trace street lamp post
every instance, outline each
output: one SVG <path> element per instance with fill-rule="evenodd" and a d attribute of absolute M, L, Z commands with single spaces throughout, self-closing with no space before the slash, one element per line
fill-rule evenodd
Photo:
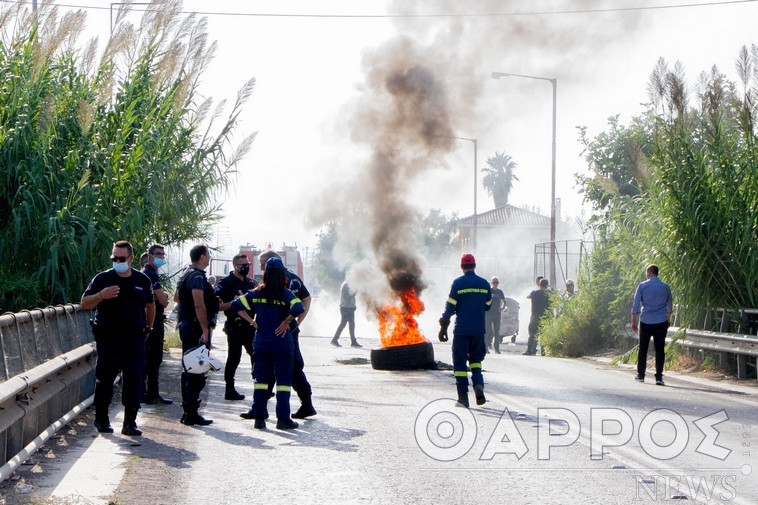
<path fill-rule="evenodd" d="M 556 121 L 557 99 L 557 79 L 511 73 L 493 72 L 492 78 L 497 79 L 509 76 L 548 81 L 552 84 L 553 96 L 552 125 L 552 158 L 551 181 L 550 247 L 550 262 L 549 281 L 551 286 L 555 287 L 556 279 L 555 252 L 556 228 Z"/>
<path fill-rule="evenodd" d="M 445 136 L 445 137 L 472 142 L 474 147 L 474 210 L 473 219 L 474 217 L 472 240 L 472 252 L 476 252 L 477 246 L 478 213 L 477 210 L 477 187 L 478 183 L 477 176 L 477 165 L 478 143 L 477 139 L 467 138 L 455 136 Z"/>

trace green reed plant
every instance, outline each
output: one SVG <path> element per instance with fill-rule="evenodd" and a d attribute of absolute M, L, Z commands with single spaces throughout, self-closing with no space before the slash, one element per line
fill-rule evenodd
<path fill-rule="evenodd" d="M 253 137 L 244 138 L 236 148 L 231 145 L 239 113 L 252 92 L 254 80 L 245 83 L 226 115 L 224 102 L 214 107 L 210 99 L 198 99 L 198 80 L 213 55 L 214 46 L 207 41 L 205 19 L 181 15 L 181 2 L 152 2 L 137 28 L 123 20 L 126 10 L 121 8 L 113 34 L 98 61 L 93 43 L 77 47 L 77 38 L 84 21 L 82 13 L 59 16 L 55 7 L 45 3 L 36 23 L 20 3 L 0 11 L 0 246 L 3 262 L 0 289 L 0 311 L 25 309 L 37 305 L 77 301 L 91 275 L 107 266 L 107 256 L 114 240 L 129 239 L 138 250 L 154 240 L 168 245 L 205 237 L 212 222 L 220 217 L 220 199 L 231 183 L 236 165 L 250 147 Z"/>

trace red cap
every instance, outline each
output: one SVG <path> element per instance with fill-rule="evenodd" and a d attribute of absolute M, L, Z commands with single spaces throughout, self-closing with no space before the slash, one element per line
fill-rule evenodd
<path fill-rule="evenodd" d="M 461 266 L 468 266 L 475 265 L 476 261 L 473 255 L 469 253 L 465 253 L 461 258 L 461 263 L 460 261 Z"/>

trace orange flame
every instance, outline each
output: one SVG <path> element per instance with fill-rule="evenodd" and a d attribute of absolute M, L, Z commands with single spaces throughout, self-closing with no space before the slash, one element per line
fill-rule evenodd
<path fill-rule="evenodd" d="M 418 298 L 414 289 L 410 289 L 401 293 L 401 304 L 388 304 L 378 310 L 379 327 L 382 347 L 389 347 L 422 343 L 428 341 L 420 332 L 415 316 L 424 311 L 424 304 Z"/>

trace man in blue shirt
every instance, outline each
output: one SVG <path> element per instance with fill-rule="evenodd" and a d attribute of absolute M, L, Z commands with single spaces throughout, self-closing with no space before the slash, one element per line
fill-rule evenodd
<path fill-rule="evenodd" d="M 463 275 L 454 280 L 440 323 L 439 341 L 444 342 L 448 340 L 447 331 L 452 315 L 456 315 L 453 344 L 453 365 L 458 397 L 458 406 L 469 408 L 467 369 L 471 368 L 472 380 L 477 405 L 483 405 L 486 401 L 484 394 L 484 386 L 481 363 L 486 354 L 485 335 L 485 314 L 490 308 L 492 297 L 490 285 L 487 280 L 475 274 L 476 263 L 473 254 L 464 254 L 461 259 L 461 267 Z"/>
<path fill-rule="evenodd" d="M 656 385 L 665 385 L 662 378 L 665 349 L 665 340 L 672 310 L 672 296 L 669 286 L 658 279 L 659 270 L 657 265 L 651 264 L 646 269 L 646 280 L 639 284 L 635 293 L 631 314 L 631 331 L 639 331 L 639 348 L 636 381 L 644 382 L 650 338 L 653 337 L 656 361 Z"/>

